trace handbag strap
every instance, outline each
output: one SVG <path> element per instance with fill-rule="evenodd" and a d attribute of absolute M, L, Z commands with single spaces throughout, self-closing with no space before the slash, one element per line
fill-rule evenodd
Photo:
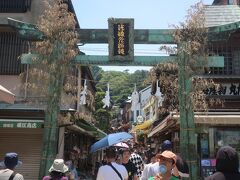
<path fill-rule="evenodd" d="M 13 180 L 14 176 L 15 177 L 16 174 L 13 170 L 13 172 L 9 178 L 9 180 Z"/>
<path fill-rule="evenodd" d="M 110 163 L 107 164 L 112 167 L 113 170 L 117 173 L 121 180 L 123 180 L 122 176 L 121 175 L 114 166 Z"/>

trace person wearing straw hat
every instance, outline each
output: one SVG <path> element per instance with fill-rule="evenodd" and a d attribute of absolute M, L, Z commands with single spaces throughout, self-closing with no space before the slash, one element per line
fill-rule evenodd
<path fill-rule="evenodd" d="M 67 176 L 66 178 L 66 174 L 68 171 L 68 167 L 64 164 L 64 160 L 62 159 L 55 159 L 52 165 L 49 170 L 50 175 L 48 176 L 43 177 L 43 179 L 41 180 L 68 180 Z"/>
<path fill-rule="evenodd" d="M 18 166 L 22 164 L 22 162 L 18 160 L 18 154 L 14 152 L 9 152 L 11 153 L 6 153 L 5 156 L 4 161 L 0 162 L 0 167 L 4 169 L 0 170 L 0 179 L 3 180 L 24 180 L 23 176 L 21 174 L 14 172 L 14 169 Z"/>

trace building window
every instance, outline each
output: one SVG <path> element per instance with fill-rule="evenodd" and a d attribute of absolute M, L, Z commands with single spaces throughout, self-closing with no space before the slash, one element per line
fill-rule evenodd
<path fill-rule="evenodd" d="M 33 0 L 1 0 L 0 3 L 0 13 L 23 13 L 29 11 L 31 7 L 31 1 Z"/>
<path fill-rule="evenodd" d="M 228 5 L 233 5 L 233 3 L 234 5 L 233 0 L 228 0 Z"/>
<path fill-rule="evenodd" d="M 21 64 L 21 63 L 18 59 L 18 58 L 22 53 L 26 53 L 28 50 L 27 42 L 19 38 L 16 32 L 0 32 L 0 75 L 18 75 L 24 71 L 26 70 L 26 65 Z"/>

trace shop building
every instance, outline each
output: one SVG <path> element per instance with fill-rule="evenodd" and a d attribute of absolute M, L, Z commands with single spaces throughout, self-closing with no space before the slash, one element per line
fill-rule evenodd
<path fill-rule="evenodd" d="M 0 61 L 0 84 L 15 95 L 13 105 L 0 100 L 0 141 L 1 145 L 0 150 L 0 160 L 3 160 L 5 153 L 14 151 L 18 153 L 23 164 L 17 169 L 19 173 L 23 174 L 25 180 L 29 180 L 38 179 L 41 158 L 43 145 L 43 138 L 44 126 L 46 99 L 41 99 L 41 103 L 34 103 L 34 100 L 42 98 L 32 94 L 28 89 L 19 88 L 28 80 L 20 78 L 20 74 L 28 71 L 29 65 L 23 64 L 18 59 L 21 54 L 29 52 L 29 46 L 32 39 L 23 39 L 17 35 L 16 29 L 8 24 L 8 17 L 28 23 L 36 24 L 37 21 L 44 9 L 44 0 L 25 0 L 21 1 L 15 0 L 4 0 L 0 5 Z M 85 117 L 91 117 L 92 109 L 88 107 L 79 107 L 79 99 L 75 102 L 61 104 L 60 110 L 63 118 L 67 113 L 71 114 L 78 113 L 78 118 L 70 121 L 67 119 L 62 120 L 58 119 L 59 124 L 58 133 L 58 157 L 62 159 L 65 151 L 72 150 L 75 146 L 81 150 L 80 159 L 85 162 L 89 161 L 88 147 L 90 149 L 90 144 L 106 134 L 93 125 L 93 119 Z M 91 71 L 88 67 L 79 66 L 74 68 L 71 75 L 75 75 L 78 80 L 77 85 L 79 94 L 84 84 L 84 79 L 91 80 L 86 82 L 93 98 L 96 90 Z M 71 0 L 67 0 L 69 7 L 69 11 L 74 12 Z M 78 137 L 76 142 L 73 137 Z M 64 93 L 65 98 L 69 97 Z M 79 163 L 84 167 L 84 163 Z"/>
<path fill-rule="evenodd" d="M 219 89 L 210 88 L 205 91 L 207 98 L 220 98 L 223 104 L 214 106 L 210 104 L 208 112 L 195 111 L 194 115 L 196 130 L 196 137 L 198 141 L 197 149 L 199 157 L 196 158 L 201 166 L 201 172 L 203 176 L 207 176 L 213 172 L 215 167 L 215 156 L 218 149 L 224 145 L 229 145 L 235 148 L 240 155 L 239 141 L 240 121 L 239 111 L 240 103 L 240 87 L 239 82 L 240 78 L 240 35 L 239 31 L 240 13 L 240 7 L 237 5 L 218 5 L 206 6 L 204 10 L 206 21 L 206 27 L 214 27 L 216 31 L 212 35 L 216 39 L 208 43 L 209 52 L 209 56 L 215 55 L 224 56 L 224 68 L 210 68 L 209 75 L 203 75 L 204 78 L 210 78 L 221 85 Z M 161 120 L 159 124 L 152 128 L 152 129 L 148 136 L 153 147 L 158 148 L 165 139 L 170 139 L 174 144 L 174 151 L 179 152 L 180 137 L 179 126 L 179 114 L 170 111 L 168 116 Z"/>

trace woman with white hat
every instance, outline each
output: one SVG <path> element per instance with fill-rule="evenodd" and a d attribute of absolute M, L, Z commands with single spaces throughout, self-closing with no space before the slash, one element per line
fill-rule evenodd
<path fill-rule="evenodd" d="M 64 160 L 62 159 L 55 159 L 50 169 L 49 170 L 50 175 L 48 176 L 43 177 L 43 179 L 41 180 L 68 180 L 68 178 L 66 176 L 67 170 L 68 172 L 68 167 L 64 164 Z"/>

